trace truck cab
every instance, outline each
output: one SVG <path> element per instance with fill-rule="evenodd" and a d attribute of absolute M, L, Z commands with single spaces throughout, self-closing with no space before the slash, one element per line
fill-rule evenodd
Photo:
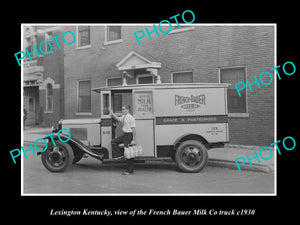
<path fill-rule="evenodd" d="M 207 162 L 208 158 L 207 150 L 214 147 L 222 147 L 224 143 L 229 142 L 228 125 L 227 92 L 228 84 L 200 83 L 194 83 L 190 84 L 146 84 L 104 87 L 91 89 L 100 94 L 100 118 L 74 119 L 61 120 L 58 127 L 70 130 L 71 138 L 67 143 L 61 143 L 65 145 L 57 148 L 50 146 L 42 155 L 42 161 L 46 168 L 53 172 L 57 172 L 64 171 L 70 164 L 78 162 L 84 155 L 88 155 L 100 160 L 104 163 L 112 161 L 112 152 L 111 141 L 121 134 L 121 124 L 116 122 L 112 117 L 110 110 L 112 109 L 117 115 L 121 113 L 121 109 L 123 105 L 127 105 L 131 106 L 131 113 L 136 121 L 136 138 L 137 144 L 142 146 L 143 150 L 143 155 L 138 157 L 139 160 L 158 160 L 170 157 L 176 162 L 180 170 L 186 172 L 198 172 L 204 168 Z M 65 163 L 59 161 L 58 165 L 66 165 L 56 168 L 55 164 L 56 160 L 51 159 L 51 151 L 60 154 L 61 161 L 64 155 Z"/>

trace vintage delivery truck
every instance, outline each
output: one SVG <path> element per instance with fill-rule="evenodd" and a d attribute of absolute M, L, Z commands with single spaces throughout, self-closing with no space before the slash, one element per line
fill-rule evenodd
<path fill-rule="evenodd" d="M 83 156 L 91 156 L 105 163 L 113 161 L 111 141 L 120 134 L 122 125 L 113 121 L 110 111 L 111 108 L 115 113 L 121 113 L 122 105 L 131 105 L 132 113 L 136 120 L 137 144 L 142 146 L 144 155 L 135 158 L 140 161 L 165 159 L 169 157 L 175 161 L 182 172 L 198 172 L 204 168 L 208 160 L 208 148 L 223 147 L 225 143 L 229 141 L 228 126 L 227 91 L 228 84 L 218 83 L 165 84 L 164 84 L 146 84 L 104 87 L 91 89 L 100 94 L 100 118 L 70 119 L 60 120 L 56 131 L 65 128 L 71 132 L 71 139 L 67 142 L 56 141 L 55 147 L 48 136 L 48 149 L 41 154 L 43 165 L 52 172 L 61 172 L 73 163 L 80 161 Z M 59 137 L 63 140 L 70 137 L 61 133 Z M 52 135 L 52 138 L 57 139 L 57 135 Z"/>

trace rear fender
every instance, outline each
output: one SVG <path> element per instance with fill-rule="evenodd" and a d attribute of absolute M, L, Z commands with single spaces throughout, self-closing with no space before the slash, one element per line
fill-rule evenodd
<path fill-rule="evenodd" d="M 197 134 L 189 134 L 182 136 L 177 139 L 174 144 L 175 148 L 175 149 L 183 142 L 189 140 L 194 140 L 199 141 L 207 148 L 209 148 L 209 144 L 207 140 L 203 137 Z"/>
<path fill-rule="evenodd" d="M 57 134 L 49 135 L 45 136 L 44 139 L 48 139 L 48 143 L 52 141 L 51 139 L 53 139 L 54 142 L 63 140 L 63 142 L 67 142 L 72 148 L 74 152 L 74 147 L 78 148 L 77 149 L 77 150 L 81 150 L 86 153 L 93 157 L 98 159 L 102 159 L 99 155 L 92 152 L 90 148 L 84 144 L 79 140 L 75 138 L 73 138 L 69 136 L 62 133 L 60 133 L 59 138 Z"/>

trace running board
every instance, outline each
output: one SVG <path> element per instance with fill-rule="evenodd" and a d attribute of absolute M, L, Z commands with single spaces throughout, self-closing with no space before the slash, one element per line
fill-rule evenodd
<path fill-rule="evenodd" d="M 126 160 L 122 159 L 122 160 L 106 159 L 103 159 L 102 162 L 104 164 L 122 164 L 126 163 Z M 136 159 L 135 158 L 134 163 L 145 163 L 145 160 Z"/>

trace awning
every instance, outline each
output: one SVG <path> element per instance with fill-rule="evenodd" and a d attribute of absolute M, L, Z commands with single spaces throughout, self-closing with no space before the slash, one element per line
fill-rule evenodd
<path fill-rule="evenodd" d="M 155 69 L 161 68 L 161 63 L 157 62 L 154 62 L 149 60 L 137 53 L 133 51 L 131 51 L 128 55 L 123 58 L 120 62 L 116 64 L 116 68 L 117 67 L 119 71 L 130 70 L 138 69 L 157 68 Z"/>

